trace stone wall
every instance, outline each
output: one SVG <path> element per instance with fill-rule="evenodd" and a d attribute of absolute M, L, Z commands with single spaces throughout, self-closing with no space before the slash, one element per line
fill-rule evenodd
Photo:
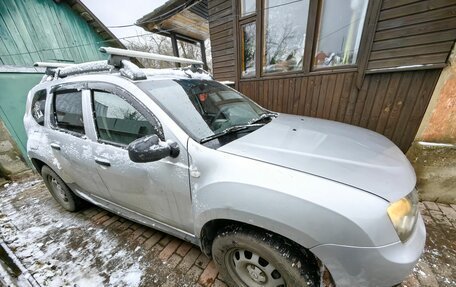
<path fill-rule="evenodd" d="M 25 162 L 20 153 L 16 145 L 2 121 L 0 121 L 0 182 L 11 179 L 25 172 L 28 172 L 30 169 Z"/>

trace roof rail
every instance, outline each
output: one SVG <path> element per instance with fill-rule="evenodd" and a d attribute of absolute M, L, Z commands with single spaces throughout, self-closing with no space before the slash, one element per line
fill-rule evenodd
<path fill-rule="evenodd" d="M 74 63 L 70 63 L 56 62 L 35 62 L 33 66 L 38 67 L 55 68 L 65 67 L 69 66 L 74 65 Z"/>
<path fill-rule="evenodd" d="M 152 53 L 138 51 L 122 49 L 109 47 L 100 47 L 100 52 L 106 53 L 110 55 L 112 60 L 110 64 L 116 65 L 116 60 L 114 56 L 119 56 L 128 58 L 132 57 L 133 58 L 143 58 L 156 60 L 163 61 L 180 63 L 184 64 L 199 65 L 203 65 L 202 61 L 185 58 L 171 56 L 163 55 Z"/>

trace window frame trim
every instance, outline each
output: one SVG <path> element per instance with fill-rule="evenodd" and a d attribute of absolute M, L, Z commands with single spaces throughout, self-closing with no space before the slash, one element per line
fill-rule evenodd
<path fill-rule="evenodd" d="M 309 12 L 307 21 L 305 47 L 304 48 L 302 69 L 291 71 L 268 73 L 263 73 L 263 42 L 264 38 L 263 34 L 264 30 L 264 12 L 265 0 L 256 0 L 256 12 L 243 17 L 241 17 L 241 0 L 235 0 L 235 22 L 236 33 L 234 41 L 239 43 L 235 50 L 237 77 L 237 82 L 241 82 L 264 79 L 274 79 L 286 77 L 295 77 L 310 76 L 322 74 L 330 74 L 353 71 L 359 71 L 364 57 L 364 52 L 359 52 L 357 56 L 355 64 L 326 67 L 313 69 L 313 54 L 316 48 L 317 30 L 320 27 L 322 0 L 309 0 Z M 256 22 L 256 60 L 255 67 L 256 69 L 255 76 L 249 77 L 242 77 L 241 60 L 241 56 L 243 52 L 240 45 L 242 33 L 241 32 L 242 26 L 252 22 Z M 366 47 L 366 42 L 369 37 L 369 27 L 368 23 L 372 13 L 373 3 L 376 1 L 368 0 L 359 46 L 359 51 L 363 51 L 363 47 Z"/>

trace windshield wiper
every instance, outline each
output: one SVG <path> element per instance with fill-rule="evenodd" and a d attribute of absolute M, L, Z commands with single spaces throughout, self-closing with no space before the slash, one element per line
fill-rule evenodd
<path fill-rule="evenodd" d="M 260 127 L 264 125 L 264 124 L 253 123 L 249 123 L 247 124 L 237 125 L 227 128 L 221 132 L 204 138 L 200 140 L 200 143 L 204 143 L 220 137 L 225 135 L 229 134 L 243 130 L 254 127 Z"/>
<path fill-rule="evenodd" d="M 248 123 L 253 124 L 254 124 L 263 120 L 267 118 L 277 117 L 277 114 L 275 113 L 270 112 L 266 112 L 262 114 L 258 117 L 259 118 L 254 119 Z"/>

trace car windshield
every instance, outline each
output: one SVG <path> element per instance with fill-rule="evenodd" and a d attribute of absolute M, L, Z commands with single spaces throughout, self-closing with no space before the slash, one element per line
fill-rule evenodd
<path fill-rule="evenodd" d="M 240 93 L 218 82 L 209 80 L 189 79 L 172 79 L 167 80 L 159 80 L 147 81 L 138 83 L 138 86 L 160 105 L 194 140 L 201 142 L 211 140 L 219 135 L 228 134 L 226 133 L 241 130 L 240 128 L 245 127 L 260 126 L 257 123 L 270 113 Z"/>

